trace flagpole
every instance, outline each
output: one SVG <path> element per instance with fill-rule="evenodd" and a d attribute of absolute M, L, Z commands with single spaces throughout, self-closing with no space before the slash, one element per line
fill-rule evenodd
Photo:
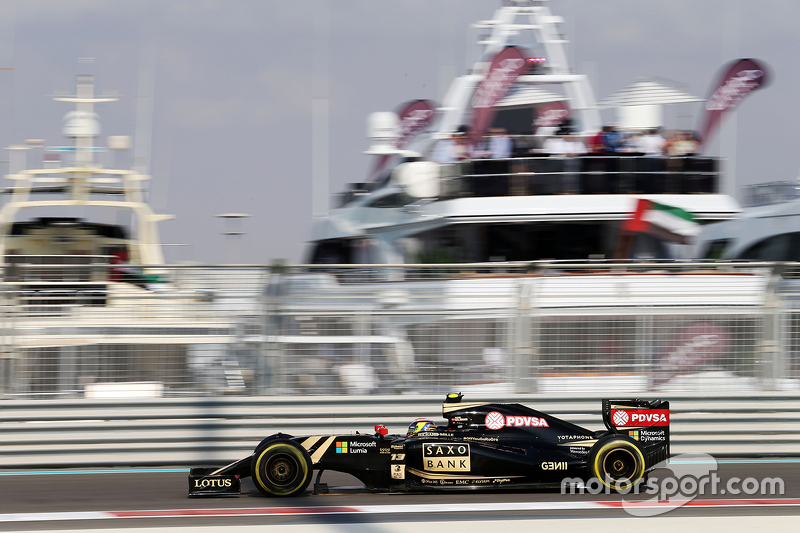
<path fill-rule="evenodd" d="M 720 185 L 720 192 L 736 199 L 737 193 L 736 164 L 737 132 L 737 113 L 734 111 L 727 113 L 728 117 L 723 117 L 720 134 L 720 153 L 724 160 L 723 181 Z M 737 0 L 725 2 L 723 45 L 723 51 L 726 61 L 739 56 L 740 6 Z"/>

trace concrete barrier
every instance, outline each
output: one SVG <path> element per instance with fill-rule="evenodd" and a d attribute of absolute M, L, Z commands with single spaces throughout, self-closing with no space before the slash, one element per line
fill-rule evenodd
<path fill-rule="evenodd" d="M 295 435 L 372 432 L 374 424 L 386 424 L 392 434 L 404 432 L 409 422 L 418 416 L 440 420 L 442 396 L 370 396 L 238 397 L 177 399 L 0 401 L 0 468 L 188 465 L 225 463 L 249 454 L 263 437 L 279 431 Z M 663 397 L 671 402 L 672 453 L 703 452 L 718 456 L 800 456 L 800 395 L 785 393 L 769 394 L 742 394 L 730 397 L 673 395 Z M 602 429 L 600 397 L 511 396 L 506 398 L 470 396 L 467 401 L 517 402 L 589 428 Z"/>

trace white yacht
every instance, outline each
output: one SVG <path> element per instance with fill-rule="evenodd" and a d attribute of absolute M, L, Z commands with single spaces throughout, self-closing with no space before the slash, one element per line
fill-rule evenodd
<path fill-rule="evenodd" d="M 697 257 L 709 259 L 724 259 L 772 261 L 800 261 L 800 185 L 796 182 L 773 182 L 746 187 L 746 207 L 736 219 L 705 226 L 697 237 Z"/>
<path fill-rule="evenodd" d="M 455 78 L 427 128 L 401 148 L 393 142 L 398 135 L 384 120 L 373 130 L 373 145 L 367 153 L 390 161 L 367 182 L 354 184 L 337 198 L 337 204 L 328 215 L 314 219 L 306 263 L 369 263 L 373 264 L 482 262 L 604 258 L 613 257 L 621 221 L 631 216 L 639 197 L 690 211 L 701 224 L 731 219 L 741 210 L 735 200 L 722 192 L 719 160 L 709 157 L 666 158 L 637 156 L 633 153 L 576 157 L 550 157 L 530 148 L 540 146 L 542 139 L 557 128 L 544 126 L 534 130 L 537 119 L 553 112 L 553 102 L 569 120 L 561 123 L 561 133 L 573 133 L 587 143 L 601 128 L 600 115 L 587 76 L 575 73 L 567 63 L 566 39 L 560 27 L 563 18 L 553 15 L 545 1 L 518 1 L 497 10 L 491 20 L 479 22 L 481 57 L 467 74 Z M 475 121 L 477 95 L 488 78 L 492 59 L 509 47 L 516 47 L 528 56 L 528 65 L 494 106 L 491 127 L 503 128 L 517 137 L 514 157 L 487 160 L 479 159 L 444 165 L 432 161 L 437 143 Z M 647 234 L 638 235 L 629 257 L 675 258 L 675 250 Z"/>
<path fill-rule="evenodd" d="M 573 73 L 568 64 L 560 17 L 552 15 L 544 1 L 528 1 L 500 7 L 492 20 L 480 22 L 483 56 L 469 73 L 456 79 L 430 122 L 406 145 L 397 141 L 406 137 L 404 118 L 414 102 L 395 115 L 371 115 L 373 145 L 367 153 L 380 157 L 369 182 L 352 185 L 329 215 L 314 220 L 308 262 L 272 277 L 266 299 L 271 308 L 270 333 L 274 351 L 284 353 L 287 369 L 303 368 L 302 377 L 316 383 L 350 368 L 365 393 L 379 387 L 401 390 L 471 383 L 513 383 L 516 392 L 533 392 L 534 380 L 526 368 L 575 380 L 572 373 L 600 373 L 618 385 L 620 367 L 611 362 L 601 369 L 561 364 L 582 349 L 592 354 L 603 341 L 585 334 L 585 328 L 603 330 L 615 320 L 710 311 L 714 306 L 746 311 L 761 304 L 769 277 L 763 273 L 705 269 L 693 263 L 604 264 L 598 260 L 613 258 L 621 222 L 630 218 L 640 198 L 690 211 L 701 224 L 733 218 L 741 210 L 734 199 L 722 193 L 717 159 L 703 157 L 661 158 L 631 155 L 593 155 L 577 158 L 552 157 L 527 151 L 555 128 L 551 125 L 532 131 L 537 118 L 568 113 L 571 121 L 558 127 L 587 139 L 602 127 L 587 76 Z M 473 97 L 492 75 L 491 63 L 511 45 L 528 51 L 528 68 L 495 103 L 493 126 L 518 134 L 514 157 L 443 164 L 435 163 L 437 144 L 473 121 Z M 641 233 L 632 247 L 632 257 L 667 258 L 672 251 L 662 242 Z M 631 359 L 639 358 L 653 342 L 643 337 L 642 344 L 631 348 Z M 636 371 L 645 391 L 650 362 L 641 362 Z M 299 378 L 278 368 L 298 390 L 304 386 Z"/>
<path fill-rule="evenodd" d="M 47 300 L 49 294 L 65 303 L 70 300 L 66 293 L 103 305 L 109 282 L 145 285 L 146 275 L 136 276 L 123 263 L 158 266 L 165 263 L 156 227 L 159 221 L 171 219 L 172 215 L 157 215 L 145 200 L 144 183 L 151 177 L 132 170 L 106 168 L 98 162 L 98 155 L 107 149 L 94 145 L 101 128 L 98 115 L 94 111 L 94 104 L 116 101 L 115 97 L 95 95 L 92 75 L 79 75 L 75 95 L 54 97 L 56 101 L 74 103 L 76 108 L 63 117 L 62 133 L 71 145 L 43 147 L 40 140 L 10 147 L 12 155 L 33 148 L 45 148 L 46 155 L 44 168 L 13 168 L 6 177 L 14 184 L 3 191 L 9 197 L 0 210 L 0 254 L 6 267 L 5 280 L 17 283 L 37 301 Z M 129 148 L 130 138 L 111 135 L 108 148 L 120 150 Z M 107 216 L 116 217 L 114 222 L 99 222 L 72 215 L 98 214 L 105 207 Z M 93 269 L 90 265 L 117 262 L 121 265 L 118 269 Z M 59 269 L 56 265 L 87 265 L 86 269 Z M 135 223 L 134 229 L 115 221 L 129 219 Z M 155 273 L 150 279 L 158 279 Z"/>
<path fill-rule="evenodd" d="M 155 213 L 146 200 L 145 184 L 150 177 L 134 170 L 108 168 L 98 156 L 107 150 L 95 144 L 101 134 L 95 104 L 114 101 L 113 97 L 95 96 L 93 76 L 79 75 L 75 95 L 54 98 L 77 106 L 64 116 L 62 132 L 69 142 L 67 146 L 43 147 L 43 140 L 11 147 L 13 153 L 24 155 L 30 147 L 45 148 L 44 167 L 28 169 L 13 159 L 11 171 L 6 177 L 13 185 L 5 190 L 7 198 L 0 211 L 0 257 L 4 261 L 0 295 L 4 311 L 3 357 L 0 357 L 0 390 L 13 396 L 79 395 L 103 397 L 180 394 L 204 384 L 208 390 L 239 393 L 252 384 L 253 373 L 239 366 L 240 360 L 254 360 L 258 349 L 245 342 L 242 315 L 253 316 L 256 331 L 262 331 L 256 304 L 263 282 L 257 273 L 226 272 L 224 277 L 207 268 L 182 269 L 165 265 L 156 223 L 172 216 Z M 128 137 L 108 137 L 109 148 L 124 150 L 130 147 Z"/>

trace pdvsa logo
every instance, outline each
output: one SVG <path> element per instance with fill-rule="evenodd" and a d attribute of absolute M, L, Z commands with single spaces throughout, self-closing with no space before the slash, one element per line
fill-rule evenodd
<path fill-rule="evenodd" d="M 611 417 L 613 422 L 616 427 L 636 427 L 659 426 L 669 426 L 669 411 L 665 409 L 655 409 L 653 410 L 645 409 L 643 410 L 612 410 Z"/>
<path fill-rule="evenodd" d="M 527 416 L 506 416 L 496 411 L 494 411 L 487 414 L 485 418 L 485 424 L 487 429 L 496 430 L 505 427 L 549 427 L 547 421 L 543 418 Z"/>

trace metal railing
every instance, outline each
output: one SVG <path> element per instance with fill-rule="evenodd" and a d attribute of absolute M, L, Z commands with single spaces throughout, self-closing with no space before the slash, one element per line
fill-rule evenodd
<path fill-rule="evenodd" d="M 800 289 L 797 264 L 776 265 L 765 263 L 670 262 L 622 263 L 596 261 L 433 265 L 299 265 L 271 269 L 265 266 L 162 266 L 142 269 L 160 280 L 141 287 L 131 282 L 107 281 L 108 265 L 58 265 L 59 269 L 107 269 L 93 277 L 92 294 L 81 293 L 69 276 L 37 286 L 29 272 L 0 284 L 0 394 L 3 399 L 138 398 L 158 397 L 398 394 L 442 394 L 456 389 L 475 394 L 598 394 L 612 389 L 621 394 L 727 391 L 738 392 L 800 390 Z M 16 264 L 14 269 L 46 269 L 52 266 Z"/>
<path fill-rule="evenodd" d="M 280 432 L 296 435 L 369 433 L 376 423 L 386 424 L 392 434 L 404 433 L 410 421 L 421 416 L 437 421 L 441 419 L 441 396 L 396 396 L 207 398 L 111 401 L 83 400 L 6 401 L 0 414 L 0 468 L 25 467 L 183 465 L 224 464 L 251 454 L 260 440 L 269 435 Z M 696 452 L 710 453 L 715 456 L 793 456 L 800 452 L 800 395 L 783 393 L 763 394 L 745 393 L 695 396 L 673 393 L 661 397 L 671 401 L 671 449 L 673 454 Z M 591 429 L 602 429 L 600 397 L 620 397 L 616 390 L 608 390 L 601 396 L 573 395 L 546 396 L 538 395 L 468 396 L 469 401 L 520 403 Z"/>
<path fill-rule="evenodd" d="M 578 157 L 532 157 L 492 160 L 473 160 L 460 164 L 450 196 L 507 196 L 548 195 L 569 193 L 584 194 L 690 194 L 719 192 L 719 159 L 709 157 L 646 157 L 633 155 L 615 156 L 590 154 Z"/>
<path fill-rule="evenodd" d="M 439 201 L 460 197 L 478 197 L 548 195 L 573 193 L 580 194 L 683 194 L 718 193 L 720 184 L 719 158 L 694 156 L 676 157 L 647 157 L 633 153 L 620 155 L 589 154 L 576 157 L 555 156 L 518 157 L 505 159 L 476 159 L 441 166 Z M 379 187 L 377 182 L 350 183 L 348 190 L 333 196 L 332 208 L 341 207 Z"/>

